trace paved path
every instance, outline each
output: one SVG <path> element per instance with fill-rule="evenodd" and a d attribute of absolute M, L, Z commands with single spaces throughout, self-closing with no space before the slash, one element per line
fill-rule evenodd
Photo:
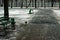
<path fill-rule="evenodd" d="M 17 35 L 17 40 L 60 40 L 60 23 L 59 25 L 55 17 L 54 16 L 54 12 L 52 10 L 48 9 L 40 9 L 36 14 L 35 12 L 34 17 L 32 17 L 32 21 L 31 19 L 28 24 L 21 27 L 26 31 L 21 32 L 19 35 L 18 37 Z"/>

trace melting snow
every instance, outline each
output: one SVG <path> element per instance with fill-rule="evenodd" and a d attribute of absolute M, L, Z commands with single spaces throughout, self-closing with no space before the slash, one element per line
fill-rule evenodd
<path fill-rule="evenodd" d="M 53 10 L 56 14 L 56 15 L 60 17 L 60 10 Z"/>

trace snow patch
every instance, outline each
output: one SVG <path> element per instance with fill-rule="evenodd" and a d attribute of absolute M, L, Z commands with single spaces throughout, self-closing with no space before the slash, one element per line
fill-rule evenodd
<path fill-rule="evenodd" d="M 53 10 L 56 14 L 59 18 L 60 16 L 60 10 Z"/>

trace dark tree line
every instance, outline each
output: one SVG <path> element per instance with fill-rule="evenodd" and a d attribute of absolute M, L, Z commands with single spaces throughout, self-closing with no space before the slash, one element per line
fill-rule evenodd
<path fill-rule="evenodd" d="M 34 0 L 29 0 L 30 1 L 28 5 L 27 6 L 28 0 L 25 0 L 26 2 L 26 8 L 28 8 L 31 4 L 32 2 L 32 6 L 33 8 L 33 3 L 36 3 L 34 4 L 36 9 L 37 5 L 37 3 L 36 5 L 37 1 L 37 0 L 32 1 Z M 51 7 L 54 7 L 54 2 L 58 2 L 59 4 L 59 9 L 60 7 L 60 0 L 46 0 L 48 1 L 48 5 L 49 7 L 49 2 L 51 2 Z M 46 1 L 45 0 L 41 0 L 40 0 L 41 2 L 41 7 L 43 7 L 43 6 L 44 5 L 44 8 L 45 6 L 46 8 L 46 3 L 45 5 Z M 20 5 L 21 9 L 24 5 L 23 4 L 24 0 L 21 0 L 20 1 L 21 5 L 20 3 L 21 7 Z M 11 9 L 13 6 L 12 3 L 13 5 L 13 0 L 11 0 Z M 16 8 L 17 6 L 17 4 L 18 0 L 15 0 L 16 4 Z M 7 1 L 9 0 L 5 1 L 7 0 L 2 0 L 2 1 L 5 5 L 4 1 L 8 2 Z M 44 1 L 44 4 L 43 5 L 43 2 Z M 40 5 L 39 3 L 38 6 Z"/>

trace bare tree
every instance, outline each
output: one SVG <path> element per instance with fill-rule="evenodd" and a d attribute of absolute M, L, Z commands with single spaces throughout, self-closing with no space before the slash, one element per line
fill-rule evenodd
<path fill-rule="evenodd" d="M 47 1 L 48 3 L 48 8 L 49 6 L 49 0 Z"/>
<path fill-rule="evenodd" d="M 59 9 L 60 7 L 60 0 L 58 0 L 59 4 Z"/>
<path fill-rule="evenodd" d="M 44 2 L 44 7 L 46 7 L 46 3 L 45 5 L 46 1 L 47 0 L 43 0 Z"/>
<path fill-rule="evenodd" d="M 36 1 L 38 0 L 35 0 L 35 9 L 36 7 Z"/>
<path fill-rule="evenodd" d="M 13 4 L 13 0 L 11 0 L 11 7 L 11 9 L 13 5 L 12 4 Z"/>
<path fill-rule="evenodd" d="M 17 6 L 17 0 L 15 0 L 16 4 L 16 8 Z"/>
<path fill-rule="evenodd" d="M 51 6 L 52 8 L 54 4 L 54 0 L 51 0 Z"/>
<path fill-rule="evenodd" d="M 41 7 L 43 7 L 43 2 L 42 1 L 44 0 L 41 0 Z"/>
<path fill-rule="evenodd" d="M 21 0 L 21 9 L 23 6 L 23 0 Z"/>
<path fill-rule="evenodd" d="M 26 1 L 26 9 L 27 7 L 27 0 Z"/>

